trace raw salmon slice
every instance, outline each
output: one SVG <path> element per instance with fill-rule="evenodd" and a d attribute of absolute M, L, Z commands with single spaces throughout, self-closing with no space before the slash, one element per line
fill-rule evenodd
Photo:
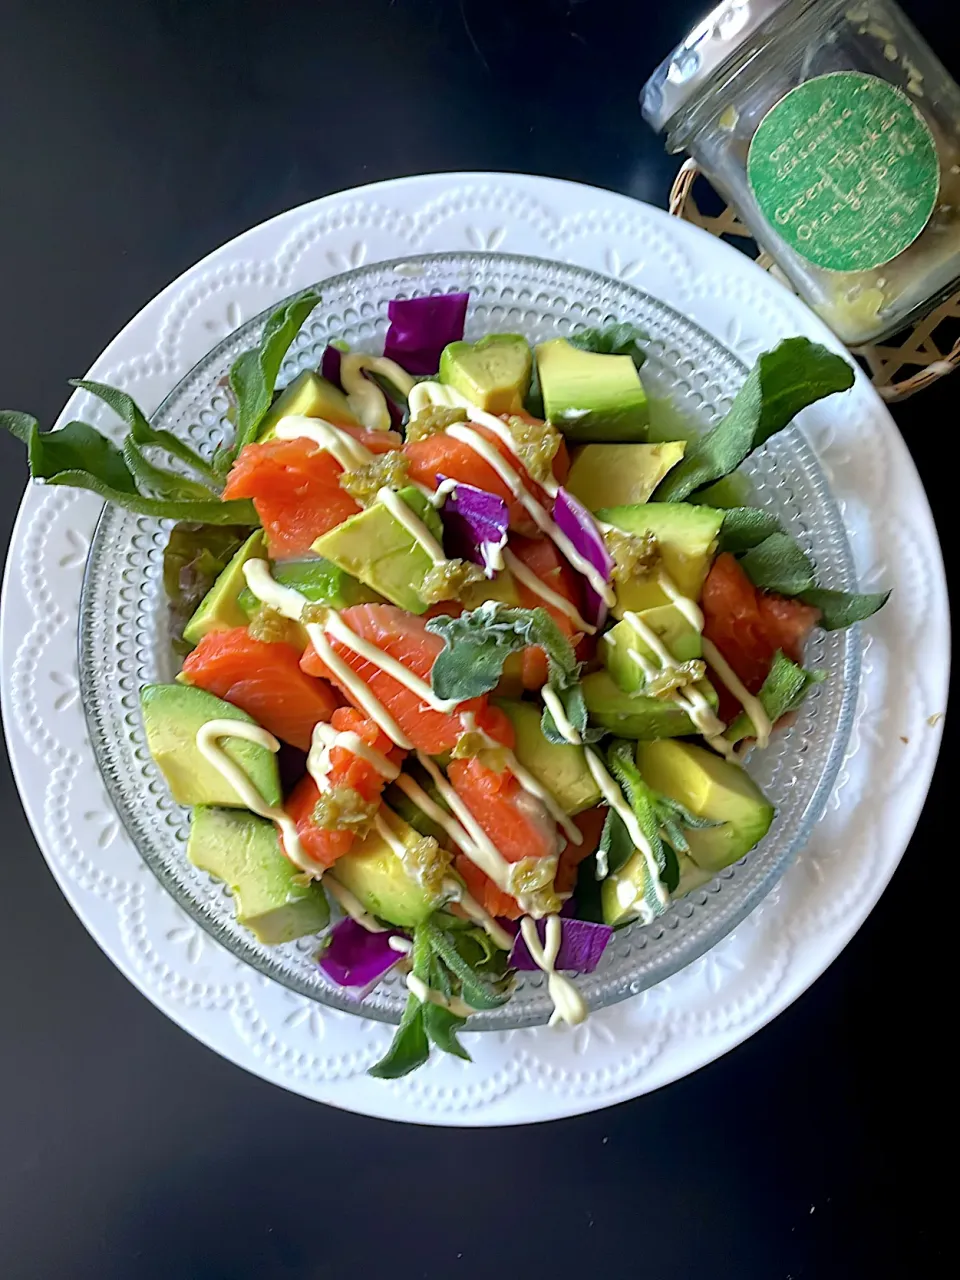
<path fill-rule="evenodd" d="M 500 725 L 501 717 L 491 718 L 486 696 L 463 701 L 452 714 L 435 710 L 394 677 L 332 637 L 328 637 L 334 651 L 360 678 L 389 713 L 416 748 L 430 755 L 438 755 L 453 749 L 463 732 L 462 713 L 473 712 L 482 727 L 492 724 L 491 737 Z M 359 636 L 402 663 L 413 674 L 429 684 L 432 666 L 445 644 L 440 637 L 428 631 L 423 620 L 394 606 L 370 604 L 349 607 L 340 613 L 342 620 Z M 352 701 L 350 692 L 327 669 L 311 643 L 301 658 L 302 669 L 309 674 L 327 677 Z"/>
<path fill-rule="evenodd" d="M 447 771 L 449 780 L 477 821 L 507 861 L 516 862 L 526 857 L 548 856 L 557 852 L 558 836 L 556 824 L 541 802 L 523 789 L 509 770 L 495 771 L 477 757 L 450 761 Z M 504 892 L 462 853 L 455 863 L 471 893 L 490 914 L 510 919 L 518 919 L 523 913 L 515 899 Z"/>
<path fill-rule="evenodd" d="M 288 643 L 260 641 L 251 636 L 245 627 L 209 633 L 188 656 L 183 665 L 184 678 L 191 684 L 204 689 L 245 711 L 274 736 L 305 751 L 309 748 L 314 725 L 320 720 L 329 721 L 340 701 L 327 682 L 307 674 L 300 668 L 298 651 Z"/>
<path fill-rule="evenodd" d="M 259 443 L 249 444 L 242 449 L 229 473 L 223 493 L 224 498 L 251 498 L 266 532 L 270 554 L 275 560 L 304 556 L 317 538 L 362 509 L 338 483 L 342 468 L 332 455 L 306 439 L 281 440 L 275 438 Z M 402 440 L 396 433 L 347 426 L 341 427 L 375 454 L 399 449 Z"/>
<path fill-rule="evenodd" d="M 567 562 L 551 539 L 541 538 L 534 539 L 515 535 L 510 539 L 509 548 L 523 564 L 547 587 L 570 602 L 581 613 L 584 606 L 582 580 Z M 581 637 L 570 618 L 561 610 L 550 604 L 535 592 L 518 582 L 517 586 L 521 604 L 525 608 L 544 607 L 563 633 L 576 645 Z M 523 651 L 522 680 L 524 688 L 538 691 L 548 680 L 548 666 L 545 652 L 538 646 L 532 646 Z"/>
<path fill-rule="evenodd" d="M 287 811 L 296 823 L 301 842 L 309 856 L 323 866 L 329 866 L 350 849 L 360 833 L 353 830 L 339 830 L 322 827 L 314 819 L 314 812 L 320 793 L 314 778 L 307 774 L 297 786 L 287 802 Z M 345 747 L 335 746 L 330 751 L 330 770 L 327 776 L 331 787 L 350 789 L 368 804 L 378 800 L 387 781 L 386 777 L 363 757 Z M 331 725 L 339 732 L 354 732 L 363 742 L 398 765 L 406 753 L 395 747 L 373 722 L 352 707 L 340 707 L 332 714 Z"/>
<path fill-rule="evenodd" d="M 705 621 L 704 636 L 715 644 L 749 691 L 756 695 L 768 673 L 777 650 L 781 650 L 796 663 L 802 662 L 804 643 L 820 615 L 818 610 L 797 600 L 762 591 L 755 587 L 732 554 L 724 553 L 717 557 L 705 581 L 701 601 Z M 738 714 L 741 704 L 717 681 L 720 700 L 719 715 L 728 722 Z"/>

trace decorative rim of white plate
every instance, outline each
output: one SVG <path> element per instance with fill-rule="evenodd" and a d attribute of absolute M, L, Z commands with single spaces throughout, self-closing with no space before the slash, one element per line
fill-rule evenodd
<path fill-rule="evenodd" d="M 841 504 L 863 587 L 894 584 L 892 601 L 866 628 L 862 687 L 851 745 L 825 814 L 800 857 L 773 892 L 734 933 L 689 968 L 637 997 L 603 1010 L 574 1031 L 543 1028 L 465 1035 L 474 1065 L 438 1055 L 416 1076 L 388 1084 L 364 1075 L 389 1042 L 390 1027 L 320 1006 L 249 970 L 188 920 L 141 861 L 106 798 L 88 741 L 76 682 L 76 623 L 84 561 L 100 505 L 91 495 L 29 487 L 14 530 L 4 581 L 0 645 L 6 737 L 24 807 L 53 874 L 84 924 L 115 963 L 157 1006 L 209 1047 L 264 1078 L 312 1098 L 363 1113 L 413 1122 L 470 1126 L 527 1123 L 581 1113 L 634 1097 L 681 1077 L 735 1046 L 786 1007 L 829 965 L 866 917 L 898 864 L 917 820 L 935 766 L 949 675 L 949 620 L 943 564 L 931 515 L 912 460 L 889 414 L 863 376 L 842 403 L 804 414 L 803 426 Z M 300 286 L 365 263 L 442 249 L 504 250 L 566 261 L 629 280 L 682 311 L 748 361 L 779 338 L 799 332 L 843 349 L 802 303 L 736 251 L 691 226 L 623 196 L 553 179 L 494 173 L 454 173 L 399 179 L 322 198 L 252 229 L 189 269 L 130 322 L 93 365 L 90 375 L 129 389 L 149 412 L 223 333 Z M 100 410 L 79 392 L 61 414 L 99 420 Z"/>

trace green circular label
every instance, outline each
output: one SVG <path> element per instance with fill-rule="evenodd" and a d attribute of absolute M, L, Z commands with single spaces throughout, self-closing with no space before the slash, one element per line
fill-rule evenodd
<path fill-rule="evenodd" d="M 851 71 L 820 75 L 792 90 L 765 114 L 751 142 L 747 163 L 748 179 L 761 210 L 787 244 L 817 266 L 840 272 L 868 270 L 889 261 L 913 242 L 927 224 L 938 198 L 940 170 L 935 143 L 929 126 L 904 93 L 877 77 Z"/>

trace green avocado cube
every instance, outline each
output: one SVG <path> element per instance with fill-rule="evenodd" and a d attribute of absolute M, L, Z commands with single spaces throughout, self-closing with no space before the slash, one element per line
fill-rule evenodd
<path fill-rule="evenodd" d="M 600 655 L 606 667 L 620 688 L 629 693 L 639 693 L 646 682 L 642 666 L 630 654 L 637 653 L 650 661 L 658 670 L 661 664 L 657 655 L 640 635 L 630 620 L 624 619 L 603 635 Z M 702 641 L 700 633 L 673 604 L 645 610 L 636 615 L 660 640 L 678 664 L 698 659 L 702 656 Z"/>
<path fill-rule="evenodd" d="M 338 858 L 333 871 L 328 874 L 356 897 L 367 912 L 401 928 L 412 928 L 426 920 L 440 903 L 418 880 L 398 854 L 374 827 L 347 853 Z M 380 813 L 404 846 L 412 852 L 422 844 L 423 837 L 396 814 L 384 807 Z M 437 849 L 438 856 L 448 861 L 449 855 Z"/>
<path fill-rule="evenodd" d="M 184 628 L 183 637 L 189 644 L 196 645 L 209 633 L 247 625 L 247 615 L 240 603 L 240 598 L 246 589 L 243 566 L 249 560 L 266 556 L 263 531 L 257 529 L 239 549 L 221 573 Z"/>
<path fill-rule="evenodd" d="M 284 417 L 297 416 L 319 418 L 341 425 L 361 425 L 350 408 L 346 395 L 338 388 L 314 371 L 308 370 L 298 375 L 276 398 L 260 423 L 257 439 L 262 442 L 274 436 L 277 423 Z"/>
<path fill-rule="evenodd" d="M 694 600 L 699 600 L 704 581 L 712 563 L 725 513 L 715 508 L 685 503 L 650 502 L 638 505 L 601 508 L 597 513 L 598 518 L 628 533 L 639 534 L 649 533 L 656 537 L 662 565 L 682 594 Z M 639 576 L 617 586 L 617 602 L 612 612 L 619 618 L 625 610 L 639 611 L 670 602 L 658 583 L 655 574 Z"/>
<path fill-rule="evenodd" d="M 580 684 L 591 722 L 621 737 L 632 739 L 651 739 L 680 737 L 696 734 L 697 730 L 687 714 L 673 700 L 628 693 L 621 689 L 607 670 L 595 672 L 585 677 Z M 705 680 L 700 687 L 711 706 L 715 709 L 718 703 L 716 691 Z"/>
<path fill-rule="evenodd" d="M 627 444 L 588 444 L 574 450 L 572 464 L 565 486 L 590 512 L 610 507 L 646 503 L 668 471 L 683 458 L 686 446 L 681 440 L 656 444 L 633 443 Z"/>
<path fill-rule="evenodd" d="M 461 341 L 448 344 L 440 355 L 439 380 L 451 386 L 484 411 L 497 415 L 521 412 L 530 385 L 532 369 L 532 354 L 527 340 L 518 334 L 489 334 L 473 344 Z"/>
<path fill-rule="evenodd" d="M 582 351 L 560 337 L 538 345 L 536 349 L 537 368 L 547 420 L 570 440 L 580 442 L 645 441 L 649 414 L 647 396 L 631 356 Z"/>
<path fill-rule="evenodd" d="M 260 941 L 268 945 L 277 945 L 321 931 L 329 922 L 329 906 L 319 882 L 304 884 L 302 875 L 283 853 L 274 823 L 242 810 L 199 806 L 193 812 L 187 854 L 194 865 L 223 881 L 231 888 L 237 921 L 251 930 Z"/>
<path fill-rule="evenodd" d="M 164 774 L 174 799 L 182 805 L 207 805 L 245 808 L 245 803 L 227 780 L 199 750 L 196 741 L 197 731 L 210 720 L 234 720 L 248 724 L 256 723 L 247 713 L 203 690 L 183 683 L 148 685 L 141 688 L 140 701 L 148 747 L 155 762 Z M 227 737 L 220 742 L 224 750 L 243 770 L 268 807 L 278 806 L 282 799 L 277 762 L 273 753 L 264 746 L 241 739 Z"/>
<path fill-rule="evenodd" d="M 384 504 L 376 502 L 365 510 L 349 518 L 314 542 L 313 550 L 359 580 L 394 604 L 415 614 L 423 614 L 430 606 L 417 591 L 434 565 L 430 555 Z M 442 541 L 442 527 L 439 516 L 425 495 L 412 485 L 400 490 L 397 495 L 438 541 Z"/>
<path fill-rule="evenodd" d="M 514 752 L 518 761 L 550 792 L 568 815 L 574 815 L 601 803 L 601 792 L 587 764 L 584 749 L 579 745 L 550 743 L 543 735 L 541 727 L 541 709 L 532 703 L 499 698 L 495 703 L 508 715 L 515 732 Z"/>
<path fill-rule="evenodd" d="M 775 809 L 742 767 L 728 761 L 708 750 L 689 743 L 663 740 L 637 743 L 637 764 L 648 785 L 684 806 L 695 816 L 713 821 L 718 825 L 697 829 L 685 829 L 690 856 L 701 870 L 714 873 L 743 857 L 767 834 L 775 815 Z"/>
<path fill-rule="evenodd" d="M 281 562 L 273 566 L 272 575 L 277 583 L 297 590 L 310 603 L 325 604 L 338 610 L 362 603 L 382 603 L 382 597 L 331 561 L 319 557 L 311 560 Z M 246 586 L 240 595 L 238 603 L 244 614 L 244 622 L 249 621 L 260 606 L 260 601 Z"/>

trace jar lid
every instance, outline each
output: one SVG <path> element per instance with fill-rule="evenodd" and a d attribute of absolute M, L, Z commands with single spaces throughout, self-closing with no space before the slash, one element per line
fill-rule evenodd
<path fill-rule="evenodd" d="M 795 17 L 820 0 L 725 0 L 695 27 L 654 72 L 645 86 L 641 98 L 642 113 L 649 124 L 658 132 L 663 131 L 676 114 L 703 88 L 749 38 L 784 9 L 790 9 Z"/>

